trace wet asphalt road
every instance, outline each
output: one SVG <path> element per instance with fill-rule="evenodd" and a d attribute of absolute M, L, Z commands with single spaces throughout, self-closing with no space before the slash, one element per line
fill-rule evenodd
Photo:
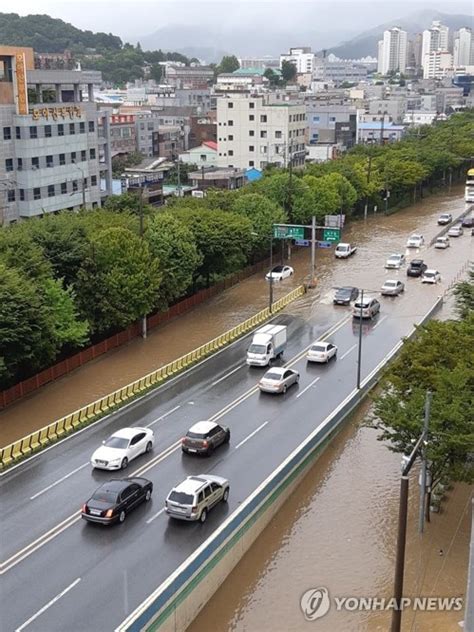
<path fill-rule="evenodd" d="M 358 323 L 353 323 L 348 310 L 321 302 L 309 320 L 289 314 L 279 315 L 274 322 L 288 324 L 288 345 L 283 361 L 301 372 L 300 384 L 281 396 L 261 394 L 254 387 L 263 371 L 244 365 L 249 336 L 100 423 L 72 437 L 1 477 L 2 512 L 1 557 L 4 564 L 1 579 L 2 630 L 80 630 L 99 631 L 112 630 L 216 528 L 355 387 Z M 94 449 L 112 432 L 125 425 L 151 425 L 156 434 L 155 451 L 131 463 L 126 475 L 142 475 L 154 482 L 153 500 L 130 514 L 123 525 L 106 528 L 87 524 L 77 515 L 81 505 L 102 481 L 121 475 L 91 470 L 88 461 Z M 382 312 L 373 322 L 364 323 L 362 377 L 366 376 L 427 311 L 451 279 L 445 274 L 441 286 L 422 286 L 418 279 L 407 279 L 405 295 L 397 299 L 381 298 Z M 232 489 L 228 504 L 215 507 L 204 525 L 169 521 L 162 511 L 164 499 L 171 487 L 189 475 L 208 471 L 229 478 Z M 220 448 L 208 459 L 182 455 L 179 440 L 193 422 L 211 418 L 231 427 L 231 445 Z M 327 365 L 306 365 L 304 349 L 329 331 L 327 339 L 339 346 L 338 359 Z M 463 263 L 453 238 L 452 248 L 439 254 L 454 270 Z M 405 279 L 405 270 L 390 275 Z M 380 263 L 381 282 L 384 278 L 383 259 Z M 429 228 L 434 235 L 438 228 L 434 225 Z M 462 240 L 472 239 L 465 234 Z"/>

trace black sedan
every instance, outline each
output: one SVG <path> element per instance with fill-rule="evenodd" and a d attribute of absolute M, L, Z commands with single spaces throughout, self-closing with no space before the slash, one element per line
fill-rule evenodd
<path fill-rule="evenodd" d="M 413 259 L 410 263 L 407 269 L 407 276 L 414 277 L 421 277 L 423 273 L 427 270 L 427 264 L 425 264 L 423 260 L 419 259 Z"/>
<path fill-rule="evenodd" d="M 337 288 L 333 299 L 333 303 L 339 305 L 349 305 L 351 301 L 357 300 L 359 293 L 358 288 L 350 286 L 346 287 Z"/>
<path fill-rule="evenodd" d="M 474 217 L 465 217 L 462 221 L 462 227 L 467 228 L 473 228 L 474 226 Z"/>
<path fill-rule="evenodd" d="M 104 524 L 111 524 L 117 522 L 123 523 L 127 514 L 142 502 L 150 500 L 153 488 L 153 483 L 145 478 L 137 478 L 113 479 L 102 485 L 96 490 L 88 501 L 82 506 L 82 518 L 88 521 Z"/>

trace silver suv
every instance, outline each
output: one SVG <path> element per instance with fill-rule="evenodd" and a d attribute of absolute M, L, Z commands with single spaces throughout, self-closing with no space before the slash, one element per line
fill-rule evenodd
<path fill-rule="evenodd" d="M 196 476 L 190 476 L 177 486 L 172 489 L 168 495 L 165 502 L 165 511 L 172 518 L 190 521 L 199 521 L 204 523 L 211 508 L 221 501 L 227 502 L 230 489 L 228 480 L 218 476 L 206 474 Z"/>
<path fill-rule="evenodd" d="M 374 299 L 364 299 L 363 302 L 357 301 L 354 305 L 352 310 L 352 314 L 354 318 L 373 318 L 376 314 L 380 312 L 380 304 L 377 299 L 373 298 Z"/>

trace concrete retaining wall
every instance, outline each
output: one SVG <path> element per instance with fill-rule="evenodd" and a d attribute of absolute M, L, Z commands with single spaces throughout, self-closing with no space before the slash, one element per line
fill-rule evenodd
<path fill-rule="evenodd" d="M 403 344 L 401 340 L 389 354 L 362 383 L 360 391 L 354 390 L 285 460 L 207 540 L 169 577 L 117 628 L 117 632 L 133 632 L 159 630 L 163 632 L 183 632 L 220 586 L 315 462 L 317 457 L 342 425 L 343 421 L 375 385 L 388 362 L 397 354 Z M 441 306 L 443 301 L 441 296 L 419 323 L 425 323 Z M 408 337 L 416 333 L 414 328 Z"/>

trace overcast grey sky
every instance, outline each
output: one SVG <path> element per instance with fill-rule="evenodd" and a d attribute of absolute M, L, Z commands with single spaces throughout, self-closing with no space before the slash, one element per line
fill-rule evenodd
<path fill-rule="evenodd" d="M 123 39 L 135 40 L 170 24 L 194 24 L 198 29 L 200 25 L 234 21 L 240 25 L 260 23 L 267 28 L 296 28 L 300 25 L 307 30 L 311 23 L 316 31 L 334 32 L 335 40 L 343 39 L 346 35 L 367 29 L 390 20 L 405 16 L 424 8 L 429 8 L 448 13 L 461 13 L 472 15 L 473 2 L 460 0 L 397 2 L 393 0 L 374 0 L 370 2 L 355 0 L 332 0 L 332 2 L 315 0 L 296 0 L 292 2 L 285 0 L 196 0 L 192 2 L 180 0 L 40 0 L 0 0 L 0 11 L 16 13 L 22 15 L 44 13 L 71 23 L 80 28 L 117 34 Z"/>

